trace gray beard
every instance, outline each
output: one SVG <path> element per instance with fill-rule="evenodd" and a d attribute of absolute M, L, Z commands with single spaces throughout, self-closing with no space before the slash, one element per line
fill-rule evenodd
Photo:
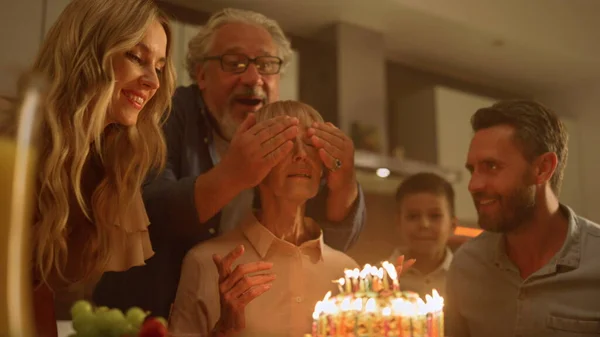
<path fill-rule="evenodd" d="M 240 124 L 233 119 L 229 108 L 225 108 L 220 114 L 220 118 L 216 119 L 217 124 L 219 133 L 223 140 L 230 143 L 238 129 Z"/>
<path fill-rule="evenodd" d="M 239 124 L 231 118 L 231 114 L 227 113 L 226 112 L 218 122 L 222 137 L 228 142 L 231 142 L 239 126 Z"/>

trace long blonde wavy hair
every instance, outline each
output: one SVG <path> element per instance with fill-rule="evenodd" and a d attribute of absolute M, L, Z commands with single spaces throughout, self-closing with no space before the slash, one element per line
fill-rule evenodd
<path fill-rule="evenodd" d="M 170 58 L 171 30 L 168 20 L 151 0 L 73 0 L 65 9 L 49 32 L 34 63 L 33 72 L 45 75 L 50 81 L 43 113 L 44 117 L 38 181 L 37 218 L 34 227 L 33 247 L 34 271 L 46 285 L 50 276 L 55 275 L 62 281 L 69 283 L 80 281 L 102 269 L 108 261 L 107 227 L 116 225 L 117 217 L 129 208 L 129 203 L 140 190 L 148 172 L 162 169 L 166 156 L 166 147 L 161 127 L 170 109 L 171 99 L 175 86 L 174 70 Z M 141 41 L 148 27 L 158 19 L 167 34 L 167 63 L 160 76 L 160 87 L 141 112 L 136 125 L 129 127 L 112 125 L 106 128 L 107 115 L 113 97 L 115 82 L 112 61 L 114 56 L 129 50 Z M 71 211 L 69 201 L 71 196 L 75 197 L 79 206 L 85 215 L 94 225 L 95 230 L 86 243 L 81 258 L 85 263 L 76 280 L 68 280 L 65 273 L 68 257 L 67 237 L 69 233 L 68 219 Z M 81 185 L 82 172 L 92 150 L 102 159 L 105 174 L 91 196 L 90 206 L 86 204 Z"/>

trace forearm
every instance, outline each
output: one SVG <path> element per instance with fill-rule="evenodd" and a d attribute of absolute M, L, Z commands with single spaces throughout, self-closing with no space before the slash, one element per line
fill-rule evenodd
<path fill-rule="evenodd" d="M 199 220 L 202 224 L 206 222 L 218 213 L 244 189 L 233 179 L 234 176 L 226 172 L 222 165 L 219 164 L 207 172 L 198 176 L 195 182 L 195 204 Z"/>
<path fill-rule="evenodd" d="M 357 240 L 364 226 L 366 217 L 366 212 L 364 202 L 364 197 L 358 184 L 356 184 L 357 188 L 357 195 L 346 216 L 340 221 L 333 222 L 327 219 L 327 201 L 329 197 L 330 190 L 324 186 L 316 197 L 308 201 L 306 211 L 308 217 L 315 219 L 320 225 L 323 231 L 325 243 L 335 249 L 342 251 L 347 251 Z"/>
<path fill-rule="evenodd" d="M 350 184 L 345 188 L 334 191 L 330 190 L 327 199 L 326 206 L 327 204 L 326 215 L 328 221 L 335 223 L 341 222 L 348 217 L 358 196 L 358 188 L 356 179 L 354 178 Z"/>

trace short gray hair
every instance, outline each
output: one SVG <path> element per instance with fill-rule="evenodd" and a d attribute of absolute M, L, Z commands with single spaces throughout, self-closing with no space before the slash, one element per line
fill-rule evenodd
<path fill-rule="evenodd" d="M 291 100 L 278 100 L 270 103 L 260 108 L 255 114 L 257 123 L 258 123 L 280 116 L 284 116 L 295 117 L 299 119 L 301 125 L 308 127 L 310 127 L 313 122 L 324 123 L 324 119 L 318 111 L 308 104 L 299 101 Z"/>
<path fill-rule="evenodd" d="M 214 35 L 218 28 L 228 23 L 243 23 L 260 26 L 264 28 L 268 31 L 278 48 L 278 55 L 283 61 L 281 69 L 281 73 L 283 73 L 290 60 L 292 55 L 291 44 L 281 28 L 276 21 L 256 12 L 238 9 L 227 8 L 213 14 L 209 19 L 205 25 L 201 26 L 197 34 L 188 42 L 188 50 L 186 60 L 186 67 L 188 74 L 193 81 L 195 81 L 197 67 L 201 65 L 208 52 L 212 45 Z"/>

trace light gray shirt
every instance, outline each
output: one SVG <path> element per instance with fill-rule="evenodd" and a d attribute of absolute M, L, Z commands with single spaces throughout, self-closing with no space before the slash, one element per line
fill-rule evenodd
<path fill-rule="evenodd" d="M 446 282 L 447 274 L 453 258 L 453 253 L 447 246 L 444 259 L 440 265 L 436 269 L 426 275 L 413 267 L 406 270 L 399 276 L 399 279 L 401 290 L 412 291 L 417 292 L 424 299 L 427 294 L 431 295 L 434 289 L 443 297 L 445 297 L 446 289 Z M 393 252 L 388 261 L 395 264 L 398 257 L 403 254 L 404 249 L 402 247 L 398 247 Z"/>
<path fill-rule="evenodd" d="M 578 216 L 568 207 L 561 205 L 561 209 L 569 218 L 567 237 L 561 249 L 546 265 L 523 281 L 516 266 L 511 262 L 506 253 L 502 234 L 485 232 L 463 245 L 456 253 L 448 274 L 446 305 L 446 321 L 447 337 L 567 337 L 600 336 L 600 225 Z"/>

